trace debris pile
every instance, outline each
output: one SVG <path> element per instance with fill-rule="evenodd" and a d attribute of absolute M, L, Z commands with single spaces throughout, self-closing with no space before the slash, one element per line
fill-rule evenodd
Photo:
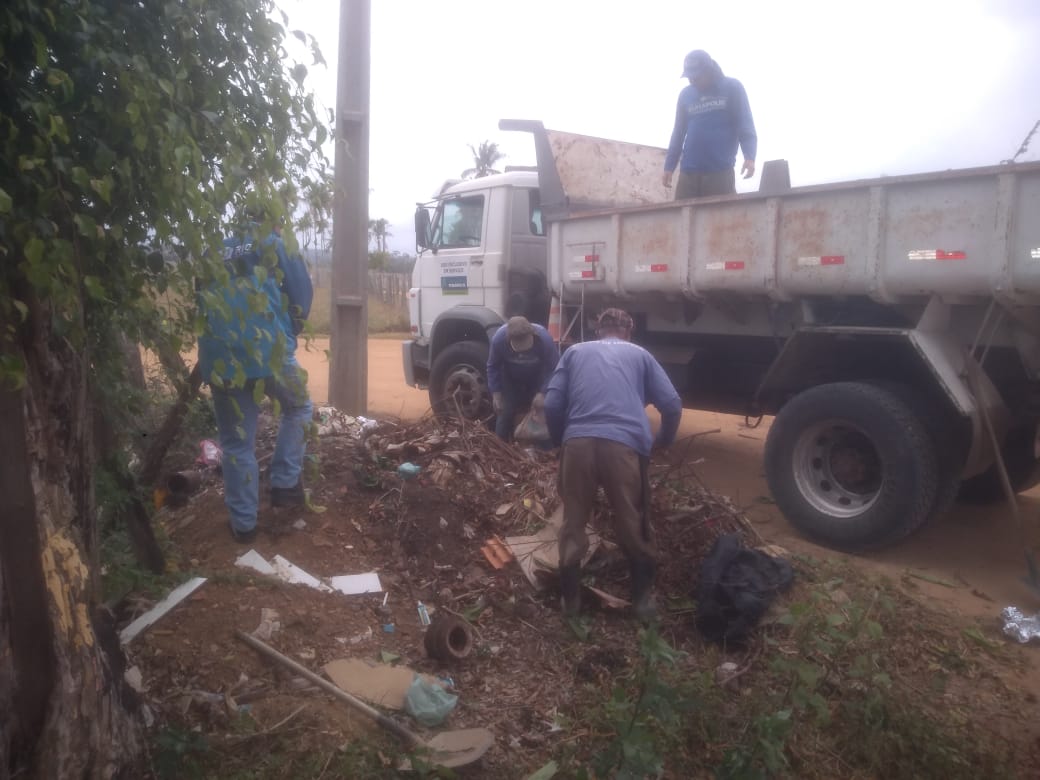
<path fill-rule="evenodd" d="M 573 657 L 574 638 L 560 622 L 555 588 L 556 538 L 563 511 L 556 494 L 556 455 L 506 444 L 480 424 L 430 417 L 408 424 L 353 418 L 338 413 L 319 416 L 319 436 L 311 449 L 320 472 L 307 478 L 315 508 L 261 511 L 256 549 L 242 551 L 227 537 L 220 491 L 197 492 L 187 506 L 162 510 L 192 570 L 204 572 L 213 580 L 133 643 L 132 651 L 158 720 L 207 729 L 231 728 L 230 721 L 247 710 L 263 734 L 295 728 L 294 739 L 316 713 L 301 709 L 323 688 L 301 673 L 282 679 L 263 655 L 246 651 L 235 632 L 266 642 L 310 671 L 324 670 L 343 691 L 390 710 L 391 717 L 414 728 L 444 722 L 447 729 L 486 728 L 495 734 L 495 745 L 483 760 L 490 777 L 516 765 L 532 765 L 561 730 L 559 714 L 569 711 L 582 679 L 624 672 L 639 658 L 634 623 L 616 617 L 628 607 L 628 565 L 612 541 L 609 509 L 601 496 L 594 513 L 584 581 L 593 610 L 595 645 L 584 660 Z M 697 642 L 691 602 L 702 559 L 720 535 L 733 532 L 751 547 L 761 542 L 740 509 L 702 485 L 688 464 L 651 464 L 654 521 L 661 555 L 658 589 L 669 639 L 681 646 Z M 369 695 L 354 686 L 378 677 L 395 680 L 394 695 L 411 696 L 410 706 L 387 708 L 388 687 Z M 346 717 L 313 730 L 316 735 L 358 728 Z M 356 669 L 362 663 L 367 671 L 336 680 L 331 669 Z"/>

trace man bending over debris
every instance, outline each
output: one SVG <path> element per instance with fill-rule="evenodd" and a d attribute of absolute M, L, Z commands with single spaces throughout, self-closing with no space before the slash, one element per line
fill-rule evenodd
<path fill-rule="evenodd" d="M 508 441 L 512 438 L 515 414 L 533 407 L 536 411 L 542 408 L 546 387 L 559 359 L 559 350 L 545 327 L 530 323 L 524 316 L 513 316 L 492 337 L 487 367 L 488 386 L 491 392 L 496 416 L 495 432 L 501 439 Z"/>
<path fill-rule="evenodd" d="M 603 488 L 613 513 L 616 537 L 631 566 L 633 611 L 644 623 L 657 616 L 652 593 L 656 567 L 656 552 L 649 523 L 649 482 L 647 472 L 650 450 L 669 446 L 674 440 L 683 408 L 678 394 L 660 364 L 644 349 L 630 342 L 633 320 L 624 310 L 612 308 L 601 313 L 596 326 L 598 341 L 577 344 L 566 350 L 550 382 L 545 401 L 546 420 L 554 444 L 562 444 L 558 488 L 565 508 L 559 543 L 561 589 L 564 618 L 573 619 L 580 612 L 581 562 L 589 545 L 585 530 L 599 486 Z M 652 442 L 650 425 L 644 408 L 651 402 L 661 413 L 661 425 L 656 441 Z"/>

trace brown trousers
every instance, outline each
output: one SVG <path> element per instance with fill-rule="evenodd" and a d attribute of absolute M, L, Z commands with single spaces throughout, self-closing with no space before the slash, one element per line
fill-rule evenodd
<path fill-rule="evenodd" d="M 676 185 L 675 194 L 675 199 L 678 200 L 701 197 L 736 194 L 734 169 L 725 171 L 705 173 L 680 172 Z"/>
<path fill-rule="evenodd" d="M 598 486 L 603 488 L 612 511 L 616 539 L 631 563 L 653 563 L 656 559 L 656 550 L 646 510 L 649 500 L 649 489 L 645 466 L 638 452 L 620 443 L 601 438 L 573 438 L 564 443 L 559 469 L 558 490 L 564 505 L 564 517 L 559 539 L 560 567 L 580 564 L 588 548 L 586 525 L 590 517 Z"/>

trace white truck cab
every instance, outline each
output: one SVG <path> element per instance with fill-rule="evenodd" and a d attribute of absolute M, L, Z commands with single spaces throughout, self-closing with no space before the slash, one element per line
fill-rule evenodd
<path fill-rule="evenodd" d="M 524 169 L 468 180 L 446 182 L 431 203 L 418 204 L 415 221 L 418 259 L 413 270 L 413 285 L 408 294 L 412 338 L 402 343 L 405 378 L 409 385 L 429 388 L 432 407 L 453 411 L 455 403 L 467 417 L 480 417 L 490 412 L 484 378 L 490 338 L 508 317 L 520 314 L 542 325 L 547 323 L 549 304 L 546 276 L 547 249 L 539 196 L 537 171 Z"/>

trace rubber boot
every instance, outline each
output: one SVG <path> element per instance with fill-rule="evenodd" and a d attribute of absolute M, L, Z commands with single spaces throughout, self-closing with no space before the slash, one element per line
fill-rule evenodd
<path fill-rule="evenodd" d="M 656 573 L 656 564 L 652 561 L 641 561 L 631 563 L 632 597 L 633 613 L 641 623 L 648 624 L 657 620 L 658 615 L 654 597 L 653 589 Z"/>
<path fill-rule="evenodd" d="M 562 611 L 564 619 L 573 619 L 579 617 L 581 604 L 581 572 L 580 565 L 568 565 L 560 568 L 560 583 Z"/>

